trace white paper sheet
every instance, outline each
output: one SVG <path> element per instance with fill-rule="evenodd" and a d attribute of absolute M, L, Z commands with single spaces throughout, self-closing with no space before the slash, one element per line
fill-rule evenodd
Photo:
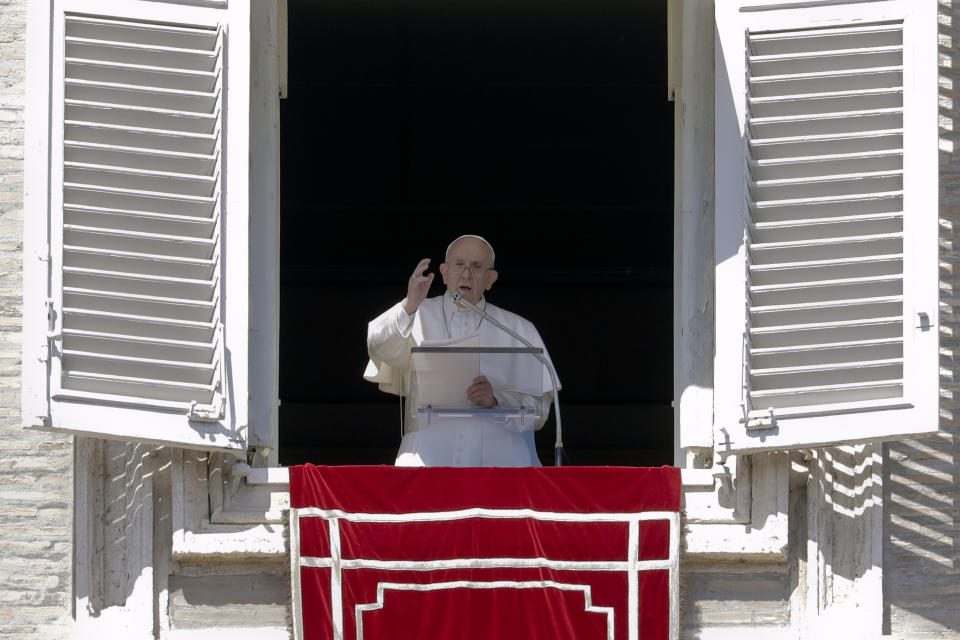
<path fill-rule="evenodd" d="M 419 406 L 425 406 L 459 408 L 468 408 L 473 405 L 466 396 L 466 390 L 480 374 L 480 357 L 478 353 L 469 353 L 453 352 L 446 353 L 426 352 L 413 352 L 412 357 L 412 366 Z M 477 334 L 446 340 L 425 340 L 420 347 L 452 347 L 475 348 L 479 347 L 479 338 Z"/>
<path fill-rule="evenodd" d="M 534 355 L 527 353 L 464 353 L 459 351 L 446 353 L 430 352 L 413 352 L 412 360 L 413 383 L 418 406 L 461 408 L 474 407 L 466 395 L 466 391 L 476 377 L 482 375 L 486 377 L 495 391 L 514 391 L 536 396 L 542 395 L 546 390 L 542 384 L 545 376 L 543 366 Z M 480 347 L 477 333 L 463 338 L 424 341 L 420 347 L 455 347 L 471 349 Z"/>

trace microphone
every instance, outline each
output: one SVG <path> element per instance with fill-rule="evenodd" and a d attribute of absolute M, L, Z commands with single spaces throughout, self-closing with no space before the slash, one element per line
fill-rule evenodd
<path fill-rule="evenodd" d="M 550 375 L 553 393 L 553 402 L 556 413 L 555 466 L 562 466 L 563 447 L 562 438 L 562 426 L 558 395 L 556 373 L 552 364 L 542 353 L 535 352 L 531 354 L 542 363 Z M 507 327 L 488 313 L 467 300 L 458 291 L 454 291 L 449 293 L 452 301 L 473 311 L 530 349 L 539 349 L 535 345 L 511 329 Z"/>

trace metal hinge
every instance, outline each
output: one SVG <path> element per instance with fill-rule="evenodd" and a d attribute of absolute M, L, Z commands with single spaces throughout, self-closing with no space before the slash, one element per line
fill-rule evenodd
<path fill-rule="evenodd" d="M 211 404 L 198 404 L 195 400 L 191 402 L 188 418 L 192 421 L 209 422 L 217 422 L 223 418 L 225 405 L 224 398 L 218 393 Z"/>
<path fill-rule="evenodd" d="M 62 329 L 58 328 L 59 324 L 54 299 L 48 298 L 43 302 L 47 319 L 47 329 L 44 340 L 40 346 L 40 351 L 38 355 L 38 360 L 42 362 L 47 362 L 50 360 L 51 346 L 51 341 L 62 339 Z"/>
<path fill-rule="evenodd" d="M 755 411 L 753 416 L 748 416 L 746 422 L 746 428 L 751 430 L 756 429 L 766 429 L 775 428 L 777 424 L 776 416 L 774 414 L 774 409 L 771 407 L 763 411 Z"/>
<path fill-rule="evenodd" d="M 217 325 L 214 339 L 217 346 L 217 368 L 220 374 L 214 386 L 214 395 L 210 404 L 200 404 L 195 401 L 191 401 L 188 417 L 190 421 L 209 422 L 216 422 L 225 418 L 225 396 L 224 392 L 225 384 L 224 337 L 224 328 L 222 323 Z"/>

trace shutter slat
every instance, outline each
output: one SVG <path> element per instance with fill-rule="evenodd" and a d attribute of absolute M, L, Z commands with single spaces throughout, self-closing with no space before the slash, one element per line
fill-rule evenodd
<path fill-rule="evenodd" d="M 130 294 L 119 292 L 110 292 L 72 287 L 64 287 L 64 306 L 93 311 L 108 311 L 133 316 L 146 316 L 190 321 L 208 325 L 218 304 L 218 300 L 190 300 L 178 298 L 169 298 L 140 294 Z"/>
<path fill-rule="evenodd" d="M 94 269 L 75 267 L 64 267 L 64 286 L 127 293 L 143 293 L 163 297 L 208 300 L 212 299 L 218 286 L 218 281 L 179 278 L 159 275 Z"/>
<path fill-rule="evenodd" d="M 187 204 L 197 204 L 208 205 L 216 203 L 218 199 L 218 195 L 200 195 L 148 190 L 144 189 L 116 187 L 82 182 L 64 182 L 64 189 L 74 189 L 78 191 L 82 191 L 107 195 L 128 196 L 135 198 L 153 199 L 158 198 L 170 202 L 177 202 Z"/>
<path fill-rule="evenodd" d="M 897 274 L 885 275 L 850 278 L 842 278 L 794 283 L 786 283 L 748 286 L 751 294 L 778 291 L 797 291 L 807 289 L 813 289 L 826 286 L 861 286 L 873 283 L 894 283 L 901 279 Z"/>
<path fill-rule="evenodd" d="M 122 39 L 126 41 L 168 45 L 173 42 L 190 42 L 192 48 L 214 49 L 216 44 L 217 31 L 209 28 L 198 26 L 151 23 L 150 24 L 118 18 L 102 18 L 80 15 L 71 15 L 67 23 L 67 36 L 83 36 L 83 34 L 93 34 L 87 37 L 101 37 L 105 34 L 112 34 L 119 39 L 121 33 L 127 37 Z"/>
<path fill-rule="evenodd" d="M 194 112 L 211 112 L 218 103 L 219 92 L 201 92 L 131 85 L 122 83 L 68 79 L 65 88 L 66 98 L 72 99 L 110 102 L 116 104 L 135 105 L 176 109 Z"/>
<path fill-rule="evenodd" d="M 125 239 L 135 239 L 146 240 L 164 243 L 177 243 L 189 246 L 192 245 L 210 252 L 220 241 L 216 238 L 212 238 L 163 234 L 146 231 L 115 229 L 107 227 L 94 227 L 82 225 L 65 224 L 64 229 L 68 231 L 81 232 L 96 235 L 105 235 Z"/>
<path fill-rule="evenodd" d="M 902 376 L 903 359 L 898 357 L 889 359 L 807 366 L 785 367 L 774 369 L 750 370 L 751 387 L 755 392 L 774 391 L 785 389 L 800 389 L 806 387 L 819 387 L 832 384 L 847 384 L 853 382 L 873 382 L 893 379 Z"/>
<path fill-rule="evenodd" d="M 750 331 L 750 348 L 797 347 L 806 344 L 825 344 L 847 342 L 860 339 L 893 339 L 903 334 L 902 315 L 895 318 L 884 318 L 827 322 L 767 327 L 753 327 Z"/>
<path fill-rule="evenodd" d="M 75 127 L 96 130 L 103 130 L 106 134 L 131 133 L 146 134 L 152 136 L 163 136 L 173 138 L 172 143 L 183 144 L 190 140 L 213 141 L 218 140 L 218 132 L 198 132 L 180 131 L 172 129 L 158 129 L 147 127 L 141 127 L 112 122 L 102 122 L 66 119 L 64 123 L 66 127 Z M 109 145 L 113 138 L 104 141 Z M 174 146 L 171 150 L 180 150 Z"/>
<path fill-rule="evenodd" d="M 805 302 L 834 302 L 857 297 L 869 298 L 873 297 L 902 295 L 902 280 L 894 276 L 873 279 L 861 278 L 794 285 L 767 285 L 750 292 L 752 303 L 759 306 Z"/>
<path fill-rule="evenodd" d="M 101 353 L 124 356 L 138 356 L 158 360 L 175 361 L 202 364 L 210 364 L 215 354 L 215 350 L 211 344 L 174 340 L 170 340 L 83 330 L 65 330 L 64 335 L 69 336 L 76 351 Z"/>
<path fill-rule="evenodd" d="M 801 224 L 807 219 L 880 214 L 892 214 L 901 216 L 903 211 L 902 190 L 885 194 L 869 194 L 865 196 L 857 196 L 820 203 L 816 202 L 806 202 L 788 205 L 760 203 L 749 203 L 750 224 L 754 226 L 765 222 Z"/>
<path fill-rule="evenodd" d="M 95 165 L 123 166 L 131 169 L 152 170 L 164 172 L 204 175 L 212 171 L 216 161 L 216 155 L 187 153 L 145 149 L 134 147 L 120 147 L 95 143 L 73 142 L 65 145 L 64 158 L 66 162 L 78 162 L 82 160 Z"/>
<path fill-rule="evenodd" d="M 219 51 L 187 46 L 173 46 L 157 43 L 150 43 L 133 40 L 127 40 L 111 39 L 103 37 L 88 37 L 77 35 L 67 35 L 63 41 L 68 44 L 94 44 L 129 49 L 161 53 L 172 52 L 206 57 L 217 61 Z M 208 31 L 198 31 L 197 33 L 205 37 L 211 37 L 212 33 Z M 94 56 L 94 59 L 103 59 L 99 56 Z"/>
<path fill-rule="evenodd" d="M 177 152 L 211 156 L 217 153 L 217 136 L 203 133 L 194 133 L 106 124 L 68 121 L 65 125 L 69 143 L 75 142 L 100 144 L 117 148 L 133 148 L 149 152 L 155 150 L 162 152 Z"/>
<path fill-rule="evenodd" d="M 208 192 L 218 181 L 218 177 L 214 175 L 190 174 L 179 172 L 169 172 L 154 170 L 132 168 L 120 166 L 102 165 L 86 162 L 79 162 L 73 161 L 64 163 L 65 169 L 78 175 L 90 178 L 98 178 L 98 180 L 87 183 L 96 185 L 113 180 L 131 182 L 139 179 L 149 184 L 153 181 L 161 185 L 164 181 L 202 184 Z"/>
<path fill-rule="evenodd" d="M 121 104 L 83 100 L 66 100 L 65 116 L 69 121 L 77 123 L 94 123 L 154 130 L 171 131 L 182 133 L 196 133 L 212 135 L 218 122 L 216 114 L 157 108 L 140 108 Z"/>
<path fill-rule="evenodd" d="M 166 214 L 162 213 L 104 208 L 79 205 L 64 206 L 64 219 L 69 223 L 84 227 L 101 227 L 119 231 L 131 231 L 140 230 L 145 233 L 152 233 L 160 235 L 174 235 L 193 238 L 210 238 L 217 221 L 211 218 Z"/>
<path fill-rule="evenodd" d="M 114 312 L 85 309 L 71 309 L 71 315 L 64 318 L 64 329 L 100 331 L 125 335 L 197 342 L 213 342 L 216 332 L 215 322 L 200 322 L 155 316 L 138 316 Z"/>
<path fill-rule="evenodd" d="M 806 344 L 799 346 L 788 346 L 757 348 L 750 349 L 749 353 L 752 363 L 759 368 L 770 368 L 809 365 L 820 365 L 865 360 L 871 358 L 881 359 L 886 358 L 902 358 L 903 354 L 902 341 L 898 338 L 874 338 L 842 341 L 816 344 Z"/>
<path fill-rule="evenodd" d="M 849 97 L 816 96 L 804 97 L 786 97 L 781 100 L 773 100 L 752 106 L 751 126 L 778 124 L 789 125 L 793 127 L 796 134 L 797 123 L 809 121 L 811 114 L 818 114 L 841 123 L 848 117 L 867 117 L 896 116 L 887 118 L 887 122 L 893 126 L 902 121 L 899 116 L 903 113 L 895 105 L 902 103 L 902 93 L 885 92 L 868 96 L 868 99 Z M 781 119 L 777 123 L 772 118 Z"/>
<path fill-rule="evenodd" d="M 65 329 L 64 333 L 84 338 L 108 340 L 130 344 L 141 344 L 164 347 L 201 350 L 208 354 L 213 355 L 213 350 L 210 344 L 205 342 L 195 342 L 180 340 L 154 338 L 143 336 L 132 336 L 124 334 L 116 334 L 99 331 L 92 331 L 72 329 Z"/>
<path fill-rule="evenodd" d="M 754 201 L 750 203 L 750 209 L 756 209 L 803 205 L 807 206 L 826 205 L 842 205 L 846 202 L 853 201 L 875 200 L 886 199 L 890 197 L 902 197 L 902 189 L 883 192 L 861 193 L 791 198 L 779 200 Z"/>
<path fill-rule="evenodd" d="M 161 46 L 140 43 L 68 36 L 65 40 L 67 54 L 71 57 L 117 62 L 131 62 L 141 65 L 161 62 L 159 66 L 211 71 L 214 67 L 218 58 L 216 52 L 188 48 Z"/>
<path fill-rule="evenodd" d="M 902 42 L 902 25 L 894 23 L 889 24 L 869 24 L 839 27 L 819 27 L 815 29 L 787 30 L 766 33 L 762 32 L 749 32 L 747 37 L 751 47 L 766 46 L 787 50 L 808 51 L 817 49 L 816 42 L 832 42 L 847 43 L 866 40 L 872 42 Z M 783 46 L 789 44 L 789 48 Z"/>
<path fill-rule="evenodd" d="M 198 399 L 208 403 L 212 400 L 216 383 L 201 384 L 117 375 L 101 374 L 82 371 L 66 370 L 63 374 L 66 384 L 64 386 L 70 389 L 72 396 L 74 392 L 87 392 L 86 396 L 81 393 L 77 393 L 78 397 L 87 397 L 93 399 L 102 398 L 103 389 L 110 389 L 114 394 L 140 399 L 168 401 L 175 404 L 165 406 L 180 407 Z"/>
<path fill-rule="evenodd" d="M 774 231 L 784 229 L 797 229 L 809 226 L 816 226 L 828 224 L 855 224 L 886 223 L 894 221 L 902 224 L 902 213 L 896 212 L 886 212 L 882 213 L 871 213 L 851 215 L 840 215 L 809 218 L 754 222 L 750 224 L 751 231 Z"/>
<path fill-rule="evenodd" d="M 798 262 L 755 264 L 750 266 L 751 273 L 759 273 L 782 270 L 830 267 L 839 267 L 896 261 L 902 261 L 902 254 L 883 255 L 860 257 L 848 257 L 825 260 L 814 260 Z"/>
<path fill-rule="evenodd" d="M 811 282 L 820 282 L 828 280 L 848 280 L 852 278 L 863 277 L 875 278 L 884 275 L 899 275 L 904 267 L 901 254 L 891 256 L 878 256 L 867 259 L 834 260 L 816 261 L 812 264 L 792 263 L 751 266 L 750 271 L 751 282 L 756 286 L 801 284 Z"/>
<path fill-rule="evenodd" d="M 134 315 L 110 311 L 103 311 L 86 308 L 75 308 L 65 307 L 65 313 L 68 309 L 73 316 L 89 318 L 94 321 L 114 320 L 168 327 L 172 329 L 180 329 L 212 332 L 216 324 L 216 320 L 204 321 L 196 321 L 163 317 L 155 315 Z M 196 342 L 201 340 L 177 337 L 171 334 L 170 339 L 179 339 Z M 149 332 L 142 335 L 154 335 Z M 92 330 L 99 330 L 95 326 Z M 73 327 L 79 329 L 83 327 Z"/>
<path fill-rule="evenodd" d="M 777 408 L 813 407 L 821 405 L 861 402 L 871 400 L 898 398 L 903 396 L 903 383 L 901 378 L 887 380 L 871 381 L 805 387 L 764 390 L 751 393 L 758 406 L 768 405 Z"/>
<path fill-rule="evenodd" d="M 902 166 L 902 152 L 897 149 L 880 149 L 820 155 L 751 160 L 752 174 L 760 181 L 775 179 L 804 178 L 833 173 L 850 174 L 894 170 Z"/>
<path fill-rule="evenodd" d="M 135 84 L 124 82 L 118 82 L 115 78 L 110 80 L 73 77 L 66 77 L 67 99 L 83 99 L 70 94 L 70 89 L 88 89 L 84 94 L 95 96 L 101 100 L 117 95 L 127 95 L 131 97 L 149 95 L 182 101 L 169 103 L 177 106 L 181 109 L 191 111 L 201 111 L 201 109 L 194 109 L 189 106 L 198 101 L 211 106 L 215 104 L 220 90 L 216 87 L 209 89 L 189 89 L 166 86 Z"/>
<path fill-rule="evenodd" d="M 213 153 L 194 153 L 177 150 L 151 149 L 145 149 L 141 147 L 126 147 L 113 144 L 106 144 L 93 142 L 69 141 L 64 144 L 65 149 L 81 152 L 98 151 L 108 151 L 116 153 L 126 153 L 160 159 L 170 159 L 179 162 L 192 160 L 212 163 L 218 157 Z M 183 165 L 172 165 L 178 167 Z"/>
<path fill-rule="evenodd" d="M 216 363 L 205 363 L 187 362 L 175 360 L 162 360 L 137 356 L 129 356 L 100 352 L 88 352 L 71 349 L 65 349 L 63 353 L 67 359 L 91 361 L 93 368 L 82 369 L 94 373 L 109 373 L 122 369 L 126 369 L 141 373 L 143 377 L 156 377 L 162 379 L 169 379 L 206 385 L 216 368 Z"/>
<path fill-rule="evenodd" d="M 872 133 L 864 131 L 862 119 L 827 119 L 822 122 L 811 120 L 798 120 L 788 123 L 785 128 L 778 122 L 766 127 L 752 124 L 751 129 L 759 136 L 748 144 L 753 158 L 759 160 L 845 153 L 855 148 L 859 151 L 888 151 L 902 148 L 902 116 L 898 113 L 870 116 L 883 121 L 876 124 L 881 127 Z M 830 133 L 808 133 L 808 131 L 822 131 L 830 128 Z M 829 126 L 820 127 L 821 123 Z"/>
<path fill-rule="evenodd" d="M 774 54 L 754 55 L 747 56 L 748 64 L 752 65 L 764 62 L 787 61 L 799 60 L 810 63 L 815 63 L 829 58 L 892 53 L 902 53 L 902 46 L 894 45 L 861 48 L 846 48 L 830 50 L 821 50 L 813 52 L 804 51 L 800 52 Z M 756 81 L 757 77 L 763 74 L 754 74 L 751 78 L 751 84 Z"/>
<path fill-rule="evenodd" d="M 139 114 L 143 117 L 156 116 L 172 116 L 195 119 L 215 124 L 218 119 L 218 114 L 209 112 L 205 110 L 200 111 L 146 106 L 142 105 L 131 105 L 106 101 L 75 99 L 67 99 L 63 102 L 67 108 L 85 108 L 110 110 L 113 116 L 122 113 L 132 113 Z M 105 124 L 125 124 L 114 119 L 104 119 Z M 82 118 L 70 118 L 74 120 L 82 120 Z"/>
<path fill-rule="evenodd" d="M 773 201 L 780 202 L 791 200 L 806 199 L 814 195 L 819 198 L 837 196 L 857 195 L 903 189 L 902 169 L 895 170 L 846 174 L 825 175 L 821 173 L 811 176 L 754 181 L 748 183 L 753 196 L 758 203 Z"/>
<path fill-rule="evenodd" d="M 190 69 L 179 69 L 103 61 L 98 61 L 65 57 L 66 78 L 123 84 L 134 86 L 148 86 L 157 88 L 210 93 L 216 90 L 219 75 L 217 71 L 198 71 Z"/>
<path fill-rule="evenodd" d="M 197 261 L 185 258 L 159 256 L 151 254 L 73 247 L 65 244 L 64 253 L 74 267 L 106 271 L 117 270 L 132 273 L 147 273 L 174 278 L 201 280 L 210 278 L 217 265 L 216 259 L 203 261 Z"/>
<path fill-rule="evenodd" d="M 92 208 L 131 210 L 137 210 L 147 213 L 163 213 L 211 220 L 217 222 L 216 214 L 217 198 L 211 198 L 175 196 L 170 194 L 141 192 L 119 189 L 102 188 L 83 184 L 64 185 L 65 197 L 69 197 L 71 206 L 84 206 Z"/>
<path fill-rule="evenodd" d="M 752 306 L 748 309 L 752 321 L 751 326 L 758 328 L 785 325 L 789 323 L 806 323 L 820 321 L 828 322 L 830 321 L 885 317 L 891 316 L 895 314 L 902 315 L 902 296 L 878 296 L 878 297 L 822 302 L 761 306 Z"/>
<path fill-rule="evenodd" d="M 774 74 L 755 77 L 751 83 L 752 97 L 757 98 L 794 93 L 813 93 L 832 91 L 862 89 L 866 90 L 902 85 L 903 65 L 891 65 L 883 67 L 871 67 L 850 69 L 803 71 L 781 74 Z"/>
<path fill-rule="evenodd" d="M 74 274 L 82 276 L 88 276 L 105 277 L 141 281 L 150 281 L 160 283 L 175 285 L 197 286 L 212 290 L 216 283 L 212 281 L 171 277 L 152 274 L 142 274 L 113 271 L 106 271 L 73 267 L 64 267 L 64 272 L 68 274 Z"/>
<path fill-rule="evenodd" d="M 846 102 L 852 99 L 856 112 L 871 111 L 862 107 L 865 100 L 869 103 L 874 102 L 873 98 L 893 98 L 899 103 L 902 97 L 902 89 L 882 87 L 880 88 L 844 90 L 804 93 L 789 93 L 770 96 L 759 96 L 747 98 L 753 114 L 766 105 L 778 105 L 782 103 L 794 103 L 806 101 L 819 101 Z M 796 104 L 800 117 L 808 117 L 812 113 L 818 113 L 818 111 L 811 111 L 811 104 Z M 763 121 L 764 116 L 753 116 L 752 122 Z M 900 104 L 895 104 L 882 109 L 900 109 Z"/>
<path fill-rule="evenodd" d="M 773 335 L 788 332 L 805 331 L 826 329 L 859 328 L 874 326 L 886 326 L 902 323 L 902 315 L 870 319 L 858 319 L 837 321 L 802 323 L 790 325 L 785 325 L 762 327 L 751 327 L 750 332 L 751 336 L 766 335 Z"/>
<path fill-rule="evenodd" d="M 902 73 L 903 65 L 892 65 L 885 67 L 868 67 L 855 69 L 806 71 L 776 75 L 757 76 L 752 78 L 751 85 L 752 89 L 772 83 L 791 81 L 803 81 L 807 80 L 839 78 L 855 80 L 864 75 L 888 75 L 892 73 Z"/>
<path fill-rule="evenodd" d="M 843 244 L 864 243 L 888 240 L 902 240 L 902 232 L 889 233 L 833 237 L 758 243 L 751 245 L 751 250 L 757 252 L 779 249 L 794 248 L 814 248 L 824 245 Z"/>
<path fill-rule="evenodd" d="M 832 174 L 826 173 L 819 173 L 813 176 L 786 177 L 774 179 L 755 180 L 750 182 L 749 186 L 756 189 L 766 190 L 778 187 L 793 186 L 806 186 L 821 192 L 826 189 L 829 184 L 834 182 L 855 181 L 865 181 L 877 178 L 902 177 L 902 168 L 892 170 L 869 172 L 841 173 Z"/>
<path fill-rule="evenodd" d="M 903 358 L 888 358 L 881 359 L 857 361 L 816 365 L 802 365 L 755 369 L 750 369 L 750 374 L 754 376 L 769 376 L 791 374 L 824 372 L 843 371 L 851 369 L 883 367 L 903 364 Z"/>

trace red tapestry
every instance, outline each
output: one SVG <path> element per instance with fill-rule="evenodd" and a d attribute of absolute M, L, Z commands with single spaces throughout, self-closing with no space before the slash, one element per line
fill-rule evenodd
<path fill-rule="evenodd" d="M 671 640 L 677 637 L 680 476 L 677 468 L 568 467 L 526 468 L 470 468 L 320 467 L 305 465 L 290 468 L 292 568 L 295 636 L 309 640 L 505 639 L 582 640 Z"/>

